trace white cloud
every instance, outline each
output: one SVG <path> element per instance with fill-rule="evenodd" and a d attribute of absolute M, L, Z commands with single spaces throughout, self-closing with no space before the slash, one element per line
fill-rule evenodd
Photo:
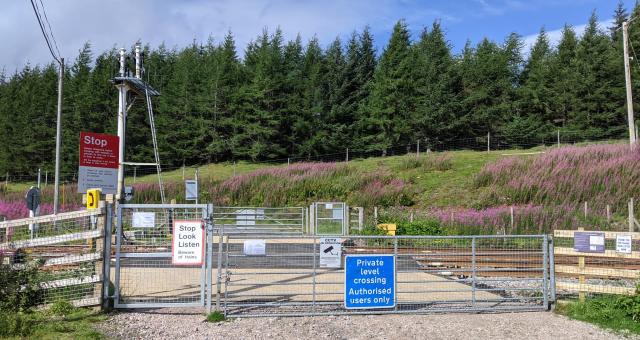
<path fill-rule="evenodd" d="M 523 54 L 525 57 L 528 56 L 531 49 L 535 43 L 537 39 L 539 34 L 535 33 L 523 37 L 523 41 L 524 45 L 523 50 Z M 559 28 L 546 32 L 551 46 L 557 46 L 562 37 L 562 32 L 563 28 Z M 598 28 L 603 31 L 607 30 L 612 25 L 613 19 L 602 21 L 598 22 Z M 582 36 L 588 24 L 580 24 L 582 25 L 572 26 L 578 37 Z"/>
<path fill-rule="evenodd" d="M 76 56 L 78 51 L 86 41 L 90 41 L 96 53 L 115 46 L 129 47 L 137 40 L 156 46 L 164 42 L 170 47 L 183 46 L 193 40 L 205 42 L 210 34 L 217 42 L 221 41 L 228 30 L 233 32 L 239 52 L 266 27 L 273 32 L 278 26 L 282 27 L 286 39 L 293 39 L 299 33 L 305 41 L 317 34 L 322 43 L 330 43 L 337 35 L 345 38 L 354 30 L 360 30 L 367 24 L 379 30 L 390 31 L 393 24 L 398 18 L 408 15 L 407 21 L 426 22 L 439 18 L 445 21 L 458 20 L 454 16 L 435 10 L 427 9 L 419 1 L 411 0 L 400 1 L 380 0 L 374 4 L 366 0 L 289 1 L 285 0 L 219 0 L 213 1 L 203 0 L 165 1 L 141 0 L 137 1 L 121 0 L 84 0 L 43 0 L 50 21 L 62 55 L 68 59 Z M 28 1 L 7 1 L 0 12 L 0 34 L 2 41 L 0 52 L 0 68 L 5 64 L 8 74 L 28 63 L 43 64 L 52 60 L 48 52 L 31 7 Z"/>

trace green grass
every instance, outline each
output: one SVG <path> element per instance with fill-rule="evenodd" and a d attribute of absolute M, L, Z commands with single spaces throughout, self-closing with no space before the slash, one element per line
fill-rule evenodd
<path fill-rule="evenodd" d="M 103 314 L 82 308 L 73 308 L 63 315 L 57 312 L 55 313 L 50 310 L 32 312 L 34 313 L 13 315 L 12 320 L 19 318 L 26 326 L 21 336 L 14 335 L 6 337 L 8 339 L 105 339 L 104 335 L 95 329 L 94 324 L 100 322 L 105 321 L 107 317 Z"/>
<path fill-rule="evenodd" d="M 558 304 L 556 308 L 557 313 L 567 316 L 572 319 L 588 322 L 599 326 L 600 327 L 618 332 L 627 333 L 640 334 L 640 322 L 634 321 L 620 305 L 619 297 L 615 296 L 600 296 L 588 298 L 585 302 L 580 302 L 576 300 L 571 300 L 563 304 Z"/>
<path fill-rule="evenodd" d="M 473 177 L 486 163 L 501 158 L 506 153 L 519 152 L 514 150 L 512 151 L 496 151 L 488 152 L 468 151 L 457 151 L 442 153 L 421 154 L 419 158 L 440 157 L 444 154 L 450 155 L 450 164 L 444 169 L 438 167 L 434 168 L 424 164 L 424 162 L 414 162 L 410 159 L 416 158 L 415 154 L 377 158 L 358 159 L 349 161 L 349 165 L 364 172 L 391 173 L 396 177 L 413 184 L 416 189 L 415 202 L 417 207 L 440 207 L 455 206 L 472 207 L 482 189 L 474 188 Z M 201 181 L 221 181 L 232 177 L 234 173 L 234 165 L 230 163 L 218 163 L 198 167 Z M 235 166 L 235 174 L 242 174 L 265 168 L 286 166 L 286 164 L 275 165 L 238 162 Z M 166 183 L 175 182 L 182 182 L 182 169 L 171 171 L 163 172 L 163 179 Z M 156 183 L 157 179 L 156 175 L 137 176 L 136 183 Z M 185 178 L 190 179 L 194 177 L 195 167 L 188 167 L 185 171 Z M 126 182 L 133 183 L 133 178 L 128 177 Z"/>
<path fill-rule="evenodd" d="M 208 314 L 206 320 L 207 322 L 216 323 L 226 321 L 226 317 L 225 316 L 222 312 L 218 311 L 215 311 Z"/>

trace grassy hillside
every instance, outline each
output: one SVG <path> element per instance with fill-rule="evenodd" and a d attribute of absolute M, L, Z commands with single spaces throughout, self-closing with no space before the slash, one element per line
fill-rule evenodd
<path fill-rule="evenodd" d="M 201 200 L 224 206 L 252 205 L 257 206 L 304 206 L 314 201 L 329 200 L 345 201 L 352 206 L 377 207 L 385 208 L 381 218 L 396 221 L 407 221 L 411 213 L 416 219 L 433 220 L 442 225 L 487 233 L 504 232 L 517 233 L 546 231 L 557 228 L 574 228 L 580 225 L 589 228 L 613 229 L 623 226 L 628 198 L 640 195 L 640 150 L 632 151 L 626 144 L 604 144 L 600 145 L 555 147 L 524 150 L 482 152 L 461 151 L 362 159 L 338 163 L 301 163 L 276 165 L 243 163 L 234 164 L 215 164 L 199 167 Z M 25 216 L 27 212 L 23 205 L 24 184 L 2 188 L 0 199 L 0 213 L 13 218 Z M 133 202 L 140 203 L 160 202 L 156 175 L 148 175 L 126 180 L 137 189 Z M 180 203 L 184 202 L 183 171 L 179 170 L 163 173 L 168 199 L 175 199 Z M 81 195 L 75 193 L 75 185 L 66 186 L 61 198 L 66 210 L 80 206 Z M 52 187 L 44 188 L 44 212 L 50 210 Z M 186 178 L 192 178 L 196 168 L 186 168 Z M 587 214 L 584 213 L 584 201 L 588 206 Z M 612 217 L 607 219 L 607 205 Z"/>

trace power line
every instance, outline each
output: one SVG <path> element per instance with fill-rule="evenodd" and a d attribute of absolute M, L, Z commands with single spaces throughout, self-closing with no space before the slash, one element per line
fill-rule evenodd
<path fill-rule="evenodd" d="M 54 52 L 50 42 L 44 26 L 43 25 L 41 17 L 36 4 L 34 0 L 30 0 L 33 9 L 35 14 L 42 33 L 46 43 L 53 58 L 60 64 L 61 64 L 60 60 Z"/>
<path fill-rule="evenodd" d="M 60 52 L 58 48 L 57 42 L 54 35 L 47 15 L 42 0 L 39 0 L 45 20 L 49 29 L 49 33 L 52 39 L 58 56 L 60 56 Z"/>

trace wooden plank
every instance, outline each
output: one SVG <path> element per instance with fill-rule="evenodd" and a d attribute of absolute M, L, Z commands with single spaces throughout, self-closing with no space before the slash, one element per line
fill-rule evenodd
<path fill-rule="evenodd" d="M 60 235 L 47 237 L 36 238 L 27 240 L 13 241 L 0 244 L 0 250 L 18 249 L 19 248 L 42 246 L 47 245 L 51 245 L 73 241 L 101 237 L 103 232 L 100 230 L 91 230 L 91 231 Z"/>
<path fill-rule="evenodd" d="M 615 268 L 604 268 L 586 267 L 581 271 L 578 266 L 562 265 L 556 265 L 555 267 L 556 273 L 573 274 L 577 275 L 598 276 L 602 277 L 603 276 L 609 277 L 639 279 L 640 277 L 640 270 L 617 269 Z"/>
<path fill-rule="evenodd" d="M 102 281 L 100 275 L 90 275 L 92 276 L 87 276 L 75 278 L 62 279 L 39 283 L 40 287 L 44 289 L 59 288 L 78 285 L 98 282 Z"/>
<path fill-rule="evenodd" d="M 631 235 L 633 240 L 640 240 L 640 232 L 619 232 L 603 231 L 606 239 L 615 239 L 619 235 Z M 561 238 L 573 238 L 576 231 L 577 232 L 581 232 L 578 230 L 554 230 L 554 237 Z M 588 232 L 600 232 L 598 231 L 585 231 Z"/>
<path fill-rule="evenodd" d="M 4 229 L 10 227 L 14 227 L 38 223 L 47 223 L 59 221 L 63 221 L 73 219 L 85 217 L 102 215 L 104 212 L 104 208 L 97 208 L 99 209 L 60 213 L 56 215 L 47 215 L 30 218 L 26 218 L 6 221 L 0 223 L 0 229 Z"/>
<path fill-rule="evenodd" d="M 636 289 L 632 287 L 609 286 L 605 285 L 586 284 L 582 284 L 565 282 L 556 282 L 556 290 L 566 290 L 574 292 L 603 293 L 601 294 L 620 294 L 631 295 L 635 293 Z"/>
<path fill-rule="evenodd" d="M 611 258 L 634 259 L 640 259 L 640 251 L 634 251 L 629 254 L 622 253 L 618 253 L 614 250 L 607 250 L 603 253 L 588 253 L 576 252 L 573 248 L 563 247 L 554 247 L 554 255 L 578 256 L 587 257 L 602 257 Z"/>
<path fill-rule="evenodd" d="M 64 265 L 80 263 L 93 261 L 101 259 L 102 254 L 98 253 L 88 253 L 90 254 L 74 255 L 69 255 L 61 257 L 54 258 L 46 260 L 44 266 Z"/>
<path fill-rule="evenodd" d="M 78 307 L 84 307 L 100 305 L 100 300 L 102 300 L 98 297 L 95 297 L 91 298 L 87 298 L 83 299 L 73 300 L 70 302 L 73 306 Z"/>

